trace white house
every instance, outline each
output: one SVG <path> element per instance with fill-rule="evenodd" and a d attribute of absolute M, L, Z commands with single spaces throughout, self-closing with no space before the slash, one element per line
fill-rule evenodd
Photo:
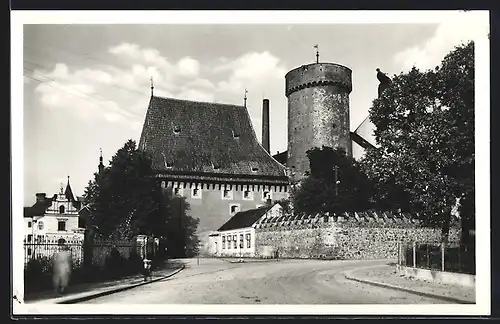
<path fill-rule="evenodd" d="M 283 212 L 280 204 L 277 203 L 272 206 L 264 206 L 254 209 L 238 212 L 219 228 L 217 232 L 210 234 L 210 251 L 213 255 L 231 257 L 254 257 L 256 252 L 255 243 L 255 225 L 263 218 L 270 218 L 280 216 Z"/>
<path fill-rule="evenodd" d="M 75 243 L 83 241 L 84 235 L 82 229 L 79 228 L 79 216 L 80 202 L 75 199 L 72 192 L 68 176 L 68 182 L 64 192 L 62 185 L 60 192 L 51 198 L 47 198 L 45 193 L 40 193 L 36 194 L 36 202 L 33 206 L 24 208 L 24 242 L 29 244 L 56 243 L 60 242 Z"/>

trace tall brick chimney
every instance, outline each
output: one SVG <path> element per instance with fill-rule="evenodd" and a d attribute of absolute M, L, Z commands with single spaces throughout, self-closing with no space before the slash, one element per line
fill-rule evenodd
<path fill-rule="evenodd" d="M 262 123 L 262 145 L 269 154 L 270 150 L 270 135 L 269 114 L 269 99 L 263 99 Z"/>
<path fill-rule="evenodd" d="M 37 202 L 41 202 L 45 201 L 46 197 L 46 193 L 37 193 L 36 196 L 36 200 Z"/>

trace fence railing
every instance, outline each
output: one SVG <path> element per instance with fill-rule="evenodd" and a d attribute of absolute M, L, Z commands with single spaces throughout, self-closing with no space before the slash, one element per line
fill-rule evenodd
<path fill-rule="evenodd" d="M 475 274 L 475 250 L 465 245 L 454 243 L 432 243 L 410 242 L 398 242 L 398 265 L 447 272 L 455 272 L 460 273 Z"/>
<path fill-rule="evenodd" d="M 33 259 L 52 258 L 54 254 L 55 254 L 63 250 L 64 246 L 57 243 L 45 243 L 47 242 L 40 243 L 34 242 L 32 243 L 24 243 L 24 262 L 25 266 L 29 261 Z M 79 263 L 83 262 L 83 256 L 84 258 L 83 249 L 83 242 L 79 243 L 66 243 L 65 246 L 71 251 L 73 262 Z"/>

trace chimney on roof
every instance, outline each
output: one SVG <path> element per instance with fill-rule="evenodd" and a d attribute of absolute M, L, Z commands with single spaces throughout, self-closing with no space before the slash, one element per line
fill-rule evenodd
<path fill-rule="evenodd" d="M 269 154 L 270 150 L 270 135 L 269 114 L 269 99 L 263 99 L 262 123 L 262 145 Z"/>
<path fill-rule="evenodd" d="M 37 193 L 36 196 L 36 200 L 37 202 L 41 202 L 45 201 L 46 197 L 46 193 Z"/>

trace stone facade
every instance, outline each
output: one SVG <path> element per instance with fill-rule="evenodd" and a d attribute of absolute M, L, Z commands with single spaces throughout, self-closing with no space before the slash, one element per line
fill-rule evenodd
<path fill-rule="evenodd" d="M 286 95 L 288 99 L 288 149 L 287 166 L 293 169 L 297 178 L 303 177 L 305 172 L 309 170 L 309 162 L 305 151 L 315 147 L 329 146 L 333 148 L 342 146 L 351 157 L 352 153 L 352 147 L 350 135 L 349 106 L 349 94 L 352 88 L 352 71 L 348 68 L 337 64 L 327 63 L 305 65 L 293 70 L 286 74 Z"/>
<path fill-rule="evenodd" d="M 386 219 L 382 218 L 367 220 L 370 218 L 352 218 L 348 220 L 339 219 L 335 220 L 331 217 L 318 217 L 308 219 L 300 224 L 292 224 L 284 222 L 277 223 L 273 226 L 258 227 L 256 231 L 256 256 L 268 257 L 269 251 L 278 252 L 279 257 L 288 258 L 314 258 L 323 257 L 339 259 L 396 259 L 398 255 L 398 242 L 439 242 L 441 237 L 441 229 L 421 227 L 412 220 L 402 218 Z M 450 230 L 450 241 L 457 242 L 460 237 L 460 230 L 453 226 Z"/>

